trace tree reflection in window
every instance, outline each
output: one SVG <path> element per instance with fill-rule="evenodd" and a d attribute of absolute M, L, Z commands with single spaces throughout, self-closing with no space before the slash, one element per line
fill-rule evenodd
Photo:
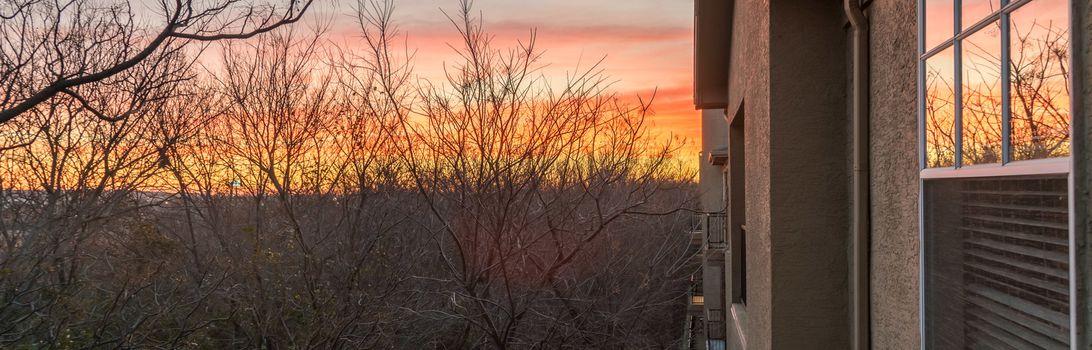
<path fill-rule="evenodd" d="M 926 12 L 922 68 L 924 98 L 922 102 L 925 166 L 931 168 L 961 166 L 1069 156 L 1070 150 L 1069 31 L 1068 0 L 1035 0 L 1002 6 L 995 0 L 957 0 L 955 6 L 964 10 L 958 32 L 946 39 L 942 35 L 950 26 L 948 6 L 952 2 L 943 0 L 929 0 L 924 3 Z"/>
<path fill-rule="evenodd" d="M 947 167 L 954 166 L 955 149 L 954 132 L 955 111 L 954 98 L 953 49 L 950 47 L 929 58 L 926 62 L 926 76 L 925 127 L 927 147 L 926 152 L 926 161 L 929 167 Z"/>
<path fill-rule="evenodd" d="M 1066 0 L 1036 0 L 1014 11 L 1011 16 L 1010 42 L 1011 120 L 1012 135 L 1011 150 L 1013 160 L 1021 160 L 1068 156 L 1070 135 L 1069 86 L 1069 26 L 1066 18 L 1068 6 Z"/>
<path fill-rule="evenodd" d="M 1000 22 L 995 22 L 968 36 L 962 43 L 962 115 L 963 135 L 962 164 L 967 165 L 991 163 L 1000 163 L 1002 158 L 1002 123 L 1002 94 L 1001 33 Z"/>

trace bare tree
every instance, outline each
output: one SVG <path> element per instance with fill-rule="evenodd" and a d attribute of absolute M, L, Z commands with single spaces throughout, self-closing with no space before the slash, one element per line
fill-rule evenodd
<path fill-rule="evenodd" d="M 146 339 L 146 344 L 169 344 L 193 327 L 185 317 L 164 320 L 174 310 L 186 309 L 206 295 L 179 287 L 170 274 L 160 274 L 172 268 L 173 247 L 151 218 L 153 208 L 170 197 L 154 190 L 162 187 L 167 150 L 188 137 L 192 129 L 158 127 L 177 105 L 158 103 L 145 105 L 124 120 L 106 121 L 90 117 L 83 103 L 72 98 L 54 98 L 33 109 L 23 121 L 2 126 L 34 130 L 37 135 L 27 146 L 0 153 L 5 172 L 0 175 L 0 206 L 5 214 L 0 219 L 0 234 L 4 242 L 0 251 L 0 269 L 11 272 L 0 275 L 0 340 L 0 344 L 13 345 L 53 344 L 77 347 L 110 346 Z M 184 69 L 185 60 L 169 59 L 138 69 L 150 74 L 160 70 Z M 178 86 L 160 86 L 164 89 L 178 89 Z"/>
<path fill-rule="evenodd" d="M 228 259 L 216 268 L 233 272 L 237 288 L 216 293 L 229 304 L 219 306 L 237 313 L 227 319 L 232 332 L 216 335 L 218 343 L 236 346 L 299 347 L 361 347 L 374 345 L 388 325 L 397 321 L 386 303 L 398 282 L 401 271 L 392 259 L 418 251 L 404 232 L 408 231 L 406 204 L 412 205 L 411 193 L 398 185 L 396 157 L 384 153 L 386 130 L 382 118 L 375 115 L 375 101 L 352 90 L 348 74 L 335 81 L 334 72 L 342 72 L 324 63 L 322 31 L 304 39 L 295 31 L 283 29 L 250 44 L 225 46 L 222 71 L 216 79 L 225 102 L 223 112 L 209 122 L 205 138 L 218 153 L 205 155 L 203 148 L 192 148 L 180 167 L 180 184 L 190 178 L 201 179 L 199 195 L 187 197 L 195 224 L 221 243 L 204 254 Z M 240 231 L 247 239 L 239 240 Z"/>
<path fill-rule="evenodd" d="M 208 2 L 189 0 L 159 1 L 150 7 L 126 1 L 69 0 L 4 0 L 0 5 L 0 56 L 0 83 L 3 93 L 0 97 L 0 123 L 6 122 L 59 94 L 69 95 L 95 116 L 108 120 L 122 119 L 135 112 L 147 99 L 132 100 L 119 113 L 103 113 L 94 102 L 104 96 L 86 94 L 81 87 L 91 84 L 112 84 L 109 80 L 164 52 L 179 51 L 187 41 L 208 41 L 249 38 L 299 20 L 314 0 L 289 0 L 283 5 L 226 0 Z M 165 84 L 162 77 L 134 76 L 140 80 L 129 84 L 132 91 L 140 95 L 147 85 Z M 146 17 L 157 18 L 159 24 L 148 26 Z"/>
<path fill-rule="evenodd" d="M 434 222 L 428 226 L 442 268 L 420 279 L 436 282 L 423 285 L 416 293 L 428 294 L 433 302 L 413 311 L 421 318 L 443 325 L 434 329 L 436 347 L 529 347 L 564 344 L 580 347 L 602 345 L 580 315 L 590 302 L 613 303 L 618 296 L 600 288 L 610 285 L 595 265 L 612 263 L 591 258 L 610 248 L 599 245 L 609 234 L 621 235 L 622 224 L 646 209 L 672 176 L 671 144 L 656 145 L 646 127 L 648 104 L 630 106 L 606 91 L 610 84 L 597 65 L 574 72 L 564 86 L 555 88 L 538 72 L 541 65 L 534 34 L 521 46 L 508 50 L 495 49 L 480 19 L 473 17 L 470 1 L 463 1 L 452 22 L 464 41 L 457 53 L 463 60 L 448 69 L 447 81 L 440 85 L 422 85 L 413 110 L 423 121 L 403 115 L 401 152 L 409 165 L 408 171 Z M 635 306 L 677 301 L 679 294 L 653 294 Z M 577 337 L 572 330 L 588 332 Z"/>
<path fill-rule="evenodd" d="M 578 71 L 562 86 L 553 85 L 540 74 L 541 58 L 534 39 L 510 51 L 497 49 L 466 1 L 451 21 L 462 37 L 461 60 L 438 85 L 413 78 L 413 54 L 394 24 L 393 0 L 360 0 L 355 7 L 363 49 L 333 48 L 320 27 L 309 36 L 288 26 L 248 41 L 223 43 L 219 64 L 200 72 L 180 44 L 165 45 L 134 66 L 102 80 L 73 87 L 30 107 L 22 116 L 0 125 L 0 334 L 0 347 L 122 348 L 507 348 L 512 347 L 667 348 L 677 337 L 673 315 L 681 313 L 686 278 L 691 272 L 687 208 L 695 196 L 671 142 L 660 142 L 648 129 L 651 101 L 628 102 L 610 92 L 610 81 L 596 65 Z M 6 19 L 41 12 L 48 0 L 8 1 L 0 9 Z M 258 29 L 211 21 L 197 27 L 216 32 Z M 117 45 L 122 35 L 105 39 L 100 45 Z"/>

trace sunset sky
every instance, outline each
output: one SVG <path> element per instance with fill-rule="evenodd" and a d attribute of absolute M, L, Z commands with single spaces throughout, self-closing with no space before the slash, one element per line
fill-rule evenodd
<path fill-rule="evenodd" d="M 541 61 L 549 64 L 544 73 L 559 80 L 578 67 L 585 68 L 603 58 L 604 72 L 615 80 L 614 90 L 628 98 L 647 97 L 656 89 L 654 130 L 662 136 L 672 135 L 688 139 L 690 146 L 683 150 L 685 156 L 697 151 L 694 145 L 700 144 L 700 122 L 692 102 L 692 38 L 693 2 L 689 0 L 540 0 L 535 1 L 477 0 L 474 5 L 484 18 L 486 31 L 496 36 L 496 47 L 511 47 L 528 38 L 532 28 L 537 29 L 539 48 L 546 51 Z M 416 49 L 415 70 L 421 77 L 436 80 L 442 78 L 443 64 L 455 61 L 454 51 L 447 44 L 459 44 L 459 37 L 441 10 L 454 14 L 458 5 L 457 0 L 400 0 L 396 2 L 395 19 L 400 29 L 408 38 L 409 47 Z M 352 43 L 355 35 L 354 19 L 349 16 L 353 9 L 347 3 L 339 5 L 327 5 L 314 12 L 315 17 L 333 19 L 335 36 Z"/>

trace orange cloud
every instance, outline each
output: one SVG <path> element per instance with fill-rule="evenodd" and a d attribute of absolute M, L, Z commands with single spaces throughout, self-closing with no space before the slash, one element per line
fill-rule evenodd
<path fill-rule="evenodd" d="M 542 73 L 549 79 L 559 82 L 575 71 L 588 68 L 601 60 L 600 67 L 613 82 L 612 89 L 622 97 L 636 101 L 638 95 L 647 99 L 653 91 L 657 91 L 653 107 L 655 114 L 652 118 L 654 132 L 688 139 L 693 144 L 700 144 L 700 118 L 692 103 L 692 3 L 684 1 L 670 7 L 661 2 L 608 0 L 590 5 L 577 1 L 562 0 L 551 4 L 482 3 L 485 31 L 492 35 L 495 48 L 513 47 L 528 40 L 533 29 L 537 33 L 536 44 L 544 52 Z M 404 33 L 407 46 L 415 52 L 414 66 L 418 76 L 435 82 L 443 80 L 443 67 L 459 60 L 451 46 L 459 47 L 460 41 L 454 27 L 438 9 L 411 1 L 400 18 L 399 29 Z M 337 25 L 335 41 L 344 41 L 352 45 L 357 35 L 350 22 Z"/>

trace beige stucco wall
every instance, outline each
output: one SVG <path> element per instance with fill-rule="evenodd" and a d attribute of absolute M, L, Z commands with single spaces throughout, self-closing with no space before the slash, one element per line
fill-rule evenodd
<path fill-rule="evenodd" d="M 850 231 L 849 183 L 851 171 L 849 160 L 849 114 L 847 110 L 847 39 L 841 0 L 783 0 L 771 2 L 770 87 L 770 225 L 772 285 L 772 347 L 778 349 L 845 349 L 849 347 L 848 276 L 848 239 Z"/>
<path fill-rule="evenodd" d="M 728 137 L 727 124 L 723 109 L 707 109 L 701 111 L 702 138 L 701 142 L 702 148 L 699 160 L 699 182 L 702 210 L 711 212 L 724 211 L 724 196 L 723 167 L 709 164 L 710 151 L 727 147 Z"/>
<path fill-rule="evenodd" d="M 769 217 L 750 213 L 769 212 L 769 202 L 767 194 L 770 186 L 768 157 L 757 157 L 751 155 L 768 154 L 770 145 L 768 141 L 769 129 L 769 41 L 760 39 L 769 37 L 769 5 L 767 1 L 755 0 L 736 0 L 731 30 L 732 36 L 730 62 L 728 111 L 741 111 L 744 118 L 745 148 L 746 205 L 748 237 L 754 232 L 768 232 L 770 224 Z M 769 264 L 754 263 L 769 260 L 770 246 L 768 239 L 747 239 L 747 303 L 743 331 L 749 349 L 770 349 L 771 297 L 769 291 L 771 284 Z M 728 333 L 733 336 L 736 332 L 733 328 Z"/>
<path fill-rule="evenodd" d="M 743 331 L 750 349 L 791 348 L 847 348 L 849 332 L 847 268 L 849 225 L 849 154 L 847 26 L 838 0 L 786 0 L 772 4 L 767 0 L 737 0 L 732 25 L 728 109 L 730 117 L 739 109 L 745 121 L 748 288 Z M 873 1 L 867 11 L 870 20 L 871 246 L 871 338 L 875 349 L 920 349 L 922 341 L 920 331 L 919 147 L 917 95 L 917 0 Z M 1077 211 L 1085 218 L 1078 225 L 1081 272 L 1086 277 L 1092 269 L 1092 255 L 1086 241 L 1092 239 L 1092 184 L 1088 175 L 1092 170 L 1088 150 L 1092 148 L 1092 94 L 1092 3 L 1074 0 L 1075 64 L 1080 88 L 1073 113 Z M 1092 278 L 1086 278 L 1078 297 L 1080 314 L 1092 319 L 1088 299 L 1092 292 Z"/>
<path fill-rule="evenodd" d="M 849 230 L 848 193 L 848 115 L 846 111 L 846 38 L 840 0 L 803 0 L 771 2 L 759 0 L 738 0 L 733 17 L 728 111 L 742 110 L 745 136 L 747 259 L 747 301 L 743 328 L 749 349 L 791 348 L 822 348 L 839 349 L 848 347 L 847 251 L 846 247 Z"/>
<path fill-rule="evenodd" d="M 1076 346 L 1086 349 L 1092 346 L 1089 335 L 1092 331 L 1090 319 L 1092 319 L 1092 284 L 1092 247 L 1088 246 L 1092 237 L 1092 174 L 1092 137 L 1092 5 L 1087 1 L 1074 0 L 1074 25 L 1072 31 L 1076 39 L 1074 46 L 1076 50 L 1074 73 L 1078 75 L 1076 91 L 1080 93 L 1073 102 L 1078 106 L 1072 111 L 1074 131 L 1073 135 L 1074 141 L 1073 146 L 1075 162 L 1074 173 L 1076 213 L 1083 214 L 1083 221 L 1077 222 L 1078 270 L 1084 282 L 1079 288 L 1076 300 L 1080 301 L 1077 305 L 1077 314 L 1081 316 L 1078 326 L 1084 335 Z"/>
<path fill-rule="evenodd" d="M 871 172 L 872 176 L 871 297 L 871 318 L 873 349 L 920 349 L 919 276 L 919 208 L 918 146 L 917 73 L 917 0 L 912 0 L 873 1 L 868 13 L 871 24 Z"/>

